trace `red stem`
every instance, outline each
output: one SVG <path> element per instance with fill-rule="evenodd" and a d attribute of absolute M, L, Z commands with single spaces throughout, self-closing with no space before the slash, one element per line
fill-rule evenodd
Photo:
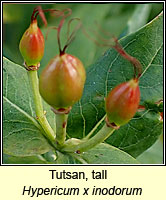
<path fill-rule="evenodd" d="M 41 18 L 45 26 L 47 26 L 47 21 L 44 14 L 46 12 L 51 12 L 56 13 L 57 18 L 58 17 L 63 15 L 63 12 L 57 9 L 42 9 L 42 7 L 41 6 L 37 6 L 36 9 L 35 7 L 31 17 L 31 22 L 32 24 L 33 20 L 37 19 L 38 14 Z"/>
<path fill-rule="evenodd" d="M 135 59 L 137 58 L 130 56 L 132 55 L 127 54 L 120 44 L 118 42 L 116 38 L 114 38 L 115 44 L 113 47 L 114 48 L 118 51 L 120 55 L 124 57 L 124 58 L 130 62 L 131 62 L 131 63 L 134 67 L 134 78 L 140 79 L 138 78 L 140 77 L 142 73 L 142 69 L 141 64 L 138 59 Z M 136 78 L 136 72 L 138 69 L 138 74 Z"/>
<path fill-rule="evenodd" d="M 80 27 L 81 27 L 82 23 L 81 24 L 80 20 L 79 18 L 71 18 L 73 19 L 69 20 L 68 25 L 67 36 L 67 40 L 65 45 L 63 49 L 61 54 L 63 55 L 65 52 L 67 48 L 74 39 L 75 38 L 75 34 Z M 71 22 L 75 20 L 78 20 L 80 23 L 78 24 L 77 25 L 74 29 L 70 35 L 69 36 Z"/>
<path fill-rule="evenodd" d="M 83 33 L 97 45 L 102 47 L 106 47 L 106 46 L 114 48 L 118 53 L 131 63 L 134 67 L 134 79 L 139 79 L 142 73 L 142 66 L 138 59 L 135 59 L 137 58 L 130 56 L 132 55 L 127 54 L 123 48 L 118 42 L 117 38 L 116 38 L 112 36 L 111 39 L 107 40 L 101 37 L 97 32 L 93 31 L 97 38 L 98 39 L 95 39 L 89 35 L 83 26 L 82 25 L 82 29 Z M 99 29 L 106 35 L 110 36 L 112 35 L 107 32 L 103 31 L 101 27 L 98 24 Z M 99 42 L 100 39 L 103 43 Z"/>
<path fill-rule="evenodd" d="M 61 30 L 66 18 L 72 14 L 72 10 L 67 8 L 68 9 L 65 9 L 61 12 L 63 12 L 63 18 L 61 20 L 57 29 L 57 37 L 59 49 L 60 56 L 61 56 L 65 53 L 64 50 L 63 48 L 63 50 L 61 49 L 60 34 Z M 64 14 L 65 11 L 69 11 L 68 12 L 65 16 Z"/>

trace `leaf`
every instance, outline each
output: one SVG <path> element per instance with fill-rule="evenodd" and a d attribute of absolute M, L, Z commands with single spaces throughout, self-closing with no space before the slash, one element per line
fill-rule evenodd
<path fill-rule="evenodd" d="M 105 115 L 104 104 L 104 98 L 112 88 L 122 82 L 130 80 L 133 76 L 133 67 L 128 61 L 123 59 L 114 49 L 109 49 L 96 63 L 87 69 L 87 77 L 83 97 L 73 108 L 69 116 L 69 120 L 67 130 L 69 137 L 81 138 L 88 134 L 94 127 Z M 163 41 L 163 14 L 159 14 L 155 19 L 139 30 L 121 39 L 120 43 L 129 54 L 139 59 L 142 65 L 143 71 L 140 81 L 141 99 L 141 105 L 147 102 L 152 102 L 153 104 L 163 98 L 163 57 L 162 53 Z M 117 138 L 120 143 L 123 140 L 125 144 L 128 142 L 129 149 L 124 149 L 133 155 L 138 155 L 148 148 L 153 144 L 162 131 L 162 126 L 160 123 L 157 112 L 152 114 L 148 110 L 150 117 L 148 115 L 142 116 L 143 120 L 147 121 L 146 117 L 149 118 L 149 125 L 147 128 L 145 122 L 143 127 L 141 121 L 137 120 L 137 117 L 133 118 L 132 123 L 142 127 L 141 130 L 146 130 L 139 135 L 141 142 L 137 144 L 136 139 L 137 134 L 132 129 L 128 130 L 128 126 L 122 126 L 119 131 L 123 130 L 123 134 Z M 159 124 L 157 134 L 153 129 L 153 124 L 154 120 L 156 125 Z M 126 133 L 130 138 L 130 142 L 123 138 Z M 117 143 L 112 142 L 112 145 L 116 145 Z M 147 138 L 149 138 L 148 143 Z"/>
<path fill-rule="evenodd" d="M 34 107 L 32 100 L 31 90 L 29 86 L 29 82 L 26 70 L 22 67 L 13 63 L 5 58 L 3 58 L 3 107 L 4 105 L 3 112 L 3 141 L 4 153 L 15 156 L 31 156 L 40 154 L 46 152 L 52 148 L 48 143 L 44 136 L 42 134 L 42 129 L 38 123 L 35 118 Z"/>
<path fill-rule="evenodd" d="M 160 115 L 150 110 L 146 110 L 141 112 L 137 112 L 135 116 L 129 123 L 124 126 L 123 126 L 118 130 L 109 138 L 108 138 L 106 142 L 119 148 L 127 152 L 133 156 L 136 157 L 139 155 L 151 146 L 153 145 L 160 135 L 162 131 L 162 123 L 159 119 Z"/>
<path fill-rule="evenodd" d="M 101 143 L 102 144 L 100 144 L 86 152 L 85 152 L 80 156 L 89 164 L 138 164 L 139 162 L 131 156 L 125 152 L 122 151 L 117 148 L 114 147 L 110 145 Z"/>
<path fill-rule="evenodd" d="M 163 153 L 164 152 L 163 149 L 163 141 L 160 140 L 162 139 L 158 139 L 154 145 L 153 145 L 146 151 L 138 157 L 137 156 L 137 160 L 140 160 L 138 161 L 144 164 L 163 164 L 164 160 Z"/>
<path fill-rule="evenodd" d="M 81 162 L 73 156 L 69 154 L 64 154 L 60 152 L 57 151 L 57 158 L 54 163 L 55 164 L 82 164 L 82 162 Z"/>
<path fill-rule="evenodd" d="M 138 164 L 139 162 L 127 153 L 120 150 L 119 149 L 107 144 L 102 143 L 82 154 L 72 153 L 63 153 L 57 152 L 57 158 L 55 162 L 53 163 L 61 164 L 59 163 L 66 164 Z"/>
<path fill-rule="evenodd" d="M 112 3 L 114 4 L 110 4 L 110 9 L 103 21 L 100 24 L 97 19 L 98 25 L 99 26 L 94 27 L 94 32 L 96 31 L 97 34 L 101 36 L 95 39 L 100 42 L 101 41 L 100 37 L 102 37 L 109 40 L 112 35 L 116 36 L 118 38 L 127 25 L 127 23 L 131 16 L 137 5 L 138 4 L 120 4 Z M 107 47 L 103 47 L 101 48 L 100 46 L 96 45 L 95 56 L 92 63 L 96 62 L 99 57 L 109 48 Z M 95 33 L 91 33 L 92 38 L 96 38 Z M 88 27 L 87 28 L 88 30 Z M 100 27 L 102 28 L 99 28 Z"/>
<path fill-rule="evenodd" d="M 39 156 L 34 156 L 20 157 L 5 155 L 4 153 L 3 158 L 3 164 L 49 164 L 41 157 L 43 156 L 37 155 Z"/>

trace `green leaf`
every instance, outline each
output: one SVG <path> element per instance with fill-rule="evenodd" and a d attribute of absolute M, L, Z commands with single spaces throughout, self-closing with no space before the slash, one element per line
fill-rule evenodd
<path fill-rule="evenodd" d="M 34 156 L 20 157 L 5 155 L 4 153 L 3 158 L 3 164 L 48 164 L 48 162 L 43 159 L 42 156 L 38 155 L 39 156 Z"/>
<path fill-rule="evenodd" d="M 83 164 L 81 163 L 83 162 L 79 161 L 80 160 L 76 158 L 71 154 L 72 155 L 68 154 L 64 154 L 60 152 L 57 151 L 57 158 L 54 163 L 57 164 Z M 81 161 L 83 159 L 80 158 Z"/>
<path fill-rule="evenodd" d="M 116 146 L 118 148 L 122 149 L 122 150 L 127 152 L 133 156 L 136 157 L 139 155 L 155 143 L 155 142 L 158 138 L 162 132 L 162 128 L 163 124 L 160 120 L 160 115 L 150 110 L 146 110 L 141 112 L 137 112 L 137 113 L 133 119 L 127 124 L 123 126 L 118 130 L 109 138 L 105 141 L 112 145 Z"/>
<path fill-rule="evenodd" d="M 164 162 L 163 157 L 164 159 L 163 155 L 164 157 L 163 152 L 163 141 L 160 139 L 158 139 L 154 145 L 153 145 L 146 151 L 138 157 L 137 156 L 137 161 L 138 159 L 140 163 L 147 164 L 163 164 L 163 160 Z"/>
<path fill-rule="evenodd" d="M 133 76 L 133 66 L 128 61 L 123 58 L 113 49 L 109 49 L 96 63 L 88 68 L 87 73 L 87 77 L 83 97 L 73 108 L 69 116 L 69 120 L 67 130 L 69 137 L 81 138 L 88 134 L 92 129 L 105 115 L 104 104 L 104 98 L 112 88 L 122 82 L 130 80 Z M 159 14 L 155 19 L 139 30 L 121 39 L 120 42 L 126 51 L 126 52 L 140 60 L 143 70 L 140 80 L 141 100 L 142 105 L 146 102 L 150 102 L 155 103 L 163 98 L 163 57 L 162 53 L 163 41 L 163 14 Z M 137 120 L 139 113 L 133 119 L 131 123 L 136 124 L 141 127 L 140 135 L 131 129 L 128 129 L 128 125 L 121 127 L 119 131 L 123 130 L 121 137 L 117 135 L 119 143 L 123 140 L 124 144 L 128 143 L 128 147 L 125 145 L 125 150 L 135 156 L 137 156 L 153 144 L 162 131 L 162 126 L 160 122 L 158 113 L 151 114 L 149 110 L 149 115 L 142 116 L 143 121 L 147 122 L 147 118 L 149 120 L 148 127 L 147 127 L 145 122 L 142 126 L 141 121 Z M 128 142 L 124 137 L 126 134 L 131 137 Z M 156 125 L 156 130 L 152 131 L 154 126 L 153 124 L 154 120 Z M 136 136 L 138 135 L 141 142 L 137 142 Z M 112 142 L 112 145 L 116 145 L 118 142 Z"/>
<path fill-rule="evenodd" d="M 82 154 L 72 153 L 63 153 L 57 152 L 57 158 L 54 163 L 70 164 L 138 164 L 139 162 L 134 158 L 125 152 L 124 152 L 120 150 L 119 149 L 107 144 L 102 143 Z"/>
<path fill-rule="evenodd" d="M 139 162 L 131 156 L 125 152 L 122 151 L 117 148 L 114 147 L 110 145 L 101 143 L 102 144 L 100 144 L 86 152 L 85 152 L 80 156 L 89 164 L 138 164 Z"/>
<path fill-rule="evenodd" d="M 4 153 L 15 156 L 31 156 L 40 154 L 49 151 L 51 148 L 44 136 L 42 134 L 43 131 L 41 127 L 38 123 L 35 118 L 34 107 L 32 100 L 33 100 L 28 78 L 26 70 L 22 67 L 13 63 L 5 58 L 3 60 L 3 107 L 4 105 L 3 112 L 3 141 Z"/>

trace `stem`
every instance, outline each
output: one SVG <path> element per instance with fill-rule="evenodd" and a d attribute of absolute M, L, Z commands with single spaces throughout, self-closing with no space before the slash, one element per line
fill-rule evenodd
<path fill-rule="evenodd" d="M 67 145 L 65 146 L 64 147 L 62 150 L 68 152 L 74 152 L 81 153 L 87 151 L 92 148 L 101 143 L 109 137 L 116 129 L 112 128 L 113 127 L 109 127 L 105 124 L 97 134 L 88 140 L 84 141 L 84 139 L 81 144 L 73 146 L 67 147 Z"/>
<path fill-rule="evenodd" d="M 104 120 L 106 116 L 105 114 L 104 116 L 95 126 L 88 134 L 85 138 L 82 139 L 84 140 L 88 140 L 92 135 L 98 127 Z"/>
<path fill-rule="evenodd" d="M 56 114 L 56 140 L 60 146 L 64 144 L 66 137 L 66 132 L 67 122 L 68 114 Z"/>
<path fill-rule="evenodd" d="M 80 162 L 82 163 L 80 164 L 88 164 L 79 154 L 71 153 L 72 154 L 68 154 L 70 155 Z"/>
<path fill-rule="evenodd" d="M 37 119 L 44 130 L 44 133 L 47 138 L 52 142 L 55 142 L 55 135 L 53 130 L 50 126 L 45 116 L 43 109 L 42 101 L 39 91 L 39 86 L 38 79 L 37 70 L 31 71 L 33 70 L 29 71 L 28 70 L 28 74 L 29 78 L 32 88 L 33 95 L 35 106 L 36 115 Z"/>

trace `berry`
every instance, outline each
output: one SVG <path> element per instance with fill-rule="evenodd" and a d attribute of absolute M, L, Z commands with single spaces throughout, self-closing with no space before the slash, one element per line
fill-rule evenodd
<path fill-rule="evenodd" d="M 31 23 L 29 27 L 25 32 L 22 37 L 20 41 L 19 48 L 22 55 L 27 66 L 37 66 L 41 60 L 43 56 L 44 52 L 44 38 L 42 33 L 37 24 L 37 20 L 35 18 Z"/>
<path fill-rule="evenodd" d="M 55 109 L 66 109 L 73 105 L 74 104 L 81 98 L 83 90 L 86 77 L 85 71 L 83 65 L 79 59 L 71 55 L 65 53 L 65 54 L 56 56 L 51 60 L 47 66 L 43 71 L 40 76 L 39 83 L 39 87 L 40 93 L 44 100 Z"/>
<path fill-rule="evenodd" d="M 105 106 L 106 107 L 107 119 L 109 122 L 109 123 L 114 125 L 119 126 L 126 124 L 135 114 L 139 105 L 140 97 L 140 92 L 138 83 L 138 79 L 131 79 L 130 81 L 122 83 L 114 88 L 112 91 L 110 91 L 106 99 Z"/>

